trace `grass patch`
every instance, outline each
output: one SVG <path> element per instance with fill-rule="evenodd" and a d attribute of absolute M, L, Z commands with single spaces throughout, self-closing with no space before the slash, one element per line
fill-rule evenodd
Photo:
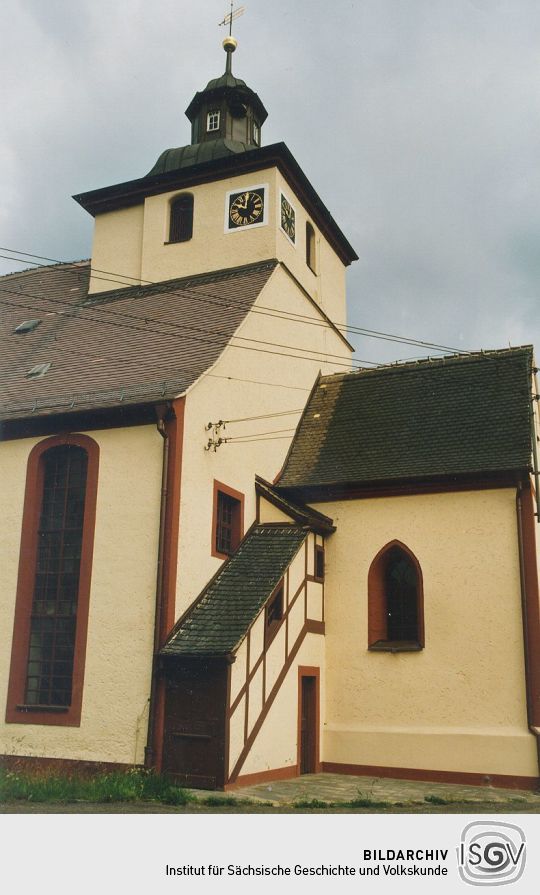
<path fill-rule="evenodd" d="M 451 804 L 451 800 L 446 799 L 439 796 L 431 794 L 424 797 L 424 801 L 430 804 L 437 805 L 446 805 Z"/>
<path fill-rule="evenodd" d="M 374 809 L 379 808 L 383 809 L 392 807 L 392 803 L 388 801 L 378 801 L 368 796 L 361 796 L 340 804 L 342 804 L 348 808 L 372 808 Z"/>
<path fill-rule="evenodd" d="M 208 807 L 214 807 L 235 806 L 241 801 L 245 804 L 251 804 L 250 800 L 239 800 L 232 796 L 225 796 L 213 795 L 202 798 L 198 798 L 198 801 Z"/>
<path fill-rule="evenodd" d="M 310 799 L 298 800 L 292 803 L 292 807 L 295 809 L 326 809 L 332 807 L 333 803 L 317 799 Z"/>
<path fill-rule="evenodd" d="M 25 801 L 37 803 L 68 803 L 79 802 L 110 803 L 142 801 L 155 801 L 171 805 L 184 805 L 193 798 L 184 790 L 173 783 L 167 776 L 139 769 L 134 769 L 125 773 L 113 772 L 87 778 L 54 774 L 35 775 L 0 771 L 0 802 Z"/>

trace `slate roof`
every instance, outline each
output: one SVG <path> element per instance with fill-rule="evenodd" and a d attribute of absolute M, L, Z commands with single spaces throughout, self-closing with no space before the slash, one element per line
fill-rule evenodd
<path fill-rule="evenodd" d="M 232 653 L 242 640 L 250 626 L 279 582 L 284 573 L 308 535 L 308 529 L 290 525 L 259 525 L 252 528 L 235 553 L 221 568 L 193 605 L 178 622 L 161 652 L 165 656 L 181 656 L 226 655 Z"/>
<path fill-rule="evenodd" d="M 0 277 L 0 351 L 2 372 L 0 378 L 0 419 L 14 419 L 133 404 L 146 404 L 175 397 L 184 391 L 217 360 L 268 280 L 277 263 L 272 261 L 139 287 L 130 287 L 88 295 L 89 261 L 43 267 Z M 42 321 L 36 329 L 23 335 L 14 334 L 15 326 L 33 317 Z M 35 365 L 51 363 L 43 378 L 28 379 L 27 374 Z"/>
<path fill-rule="evenodd" d="M 161 153 L 155 164 L 149 172 L 147 177 L 166 174 L 196 165 L 241 154 L 254 149 L 254 145 L 230 139 L 222 138 L 168 149 Z"/>
<path fill-rule="evenodd" d="M 443 476 L 529 469 L 531 462 L 531 394 L 532 346 L 479 354 L 455 356 L 319 378 L 301 419 L 278 483 L 278 488 L 315 488 L 323 486 L 416 480 Z"/>

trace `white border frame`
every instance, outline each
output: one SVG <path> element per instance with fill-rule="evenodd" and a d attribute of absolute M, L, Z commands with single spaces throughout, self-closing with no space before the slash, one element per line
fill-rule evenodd
<path fill-rule="evenodd" d="M 278 230 L 284 235 L 287 240 L 295 249 L 297 248 L 298 232 L 298 214 L 296 206 L 294 204 L 284 192 L 280 188 L 279 193 L 279 201 L 277 207 Z M 295 232 L 296 240 L 293 242 L 281 225 L 281 203 L 282 197 L 289 204 L 294 212 L 295 218 Z"/>
<path fill-rule="evenodd" d="M 225 199 L 224 230 L 225 233 L 235 233 L 244 231 L 267 225 L 268 221 L 268 214 L 269 198 L 270 192 L 268 183 L 260 183 L 255 185 L 243 186 L 227 191 Z M 252 190 L 264 190 L 263 213 L 262 220 L 252 224 L 247 224 L 241 227 L 229 228 L 229 200 L 232 195 L 236 195 L 243 192 L 253 191 Z"/>

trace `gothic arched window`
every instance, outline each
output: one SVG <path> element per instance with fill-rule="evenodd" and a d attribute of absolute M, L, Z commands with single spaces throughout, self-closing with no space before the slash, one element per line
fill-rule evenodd
<path fill-rule="evenodd" d="M 194 202 L 193 195 L 186 193 L 178 196 L 171 201 L 170 208 L 169 243 L 175 243 L 187 241 L 192 238 L 193 228 L 193 218 Z"/>
<path fill-rule="evenodd" d="M 394 541 L 381 550 L 370 567 L 368 578 L 368 645 L 370 649 L 389 650 L 416 650 L 424 647 L 423 594 L 421 569 L 414 555 L 400 542 Z"/>
<path fill-rule="evenodd" d="M 30 454 L 28 463 L 10 679 L 6 721 L 18 723 L 46 723 L 78 726 L 80 720 L 88 612 L 97 484 L 98 445 L 86 435 L 49 438 L 37 444 Z"/>

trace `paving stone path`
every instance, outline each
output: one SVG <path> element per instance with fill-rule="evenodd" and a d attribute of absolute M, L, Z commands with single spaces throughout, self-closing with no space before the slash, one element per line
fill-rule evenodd
<path fill-rule="evenodd" d="M 347 802 L 358 798 L 395 804 L 417 801 L 425 802 L 426 797 L 433 796 L 453 802 L 464 801 L 510 803 L 517 800 L 537 806 L 540 813 L 540 792 L 503 789 L 487 786 L 480 787 L 369 777 L 321 773 L 312 775 L 304 775 L 294 779 L 239 788 L 223 795 L 265 801 L 280 805 L 315 799 L 327 802 Z"/>

